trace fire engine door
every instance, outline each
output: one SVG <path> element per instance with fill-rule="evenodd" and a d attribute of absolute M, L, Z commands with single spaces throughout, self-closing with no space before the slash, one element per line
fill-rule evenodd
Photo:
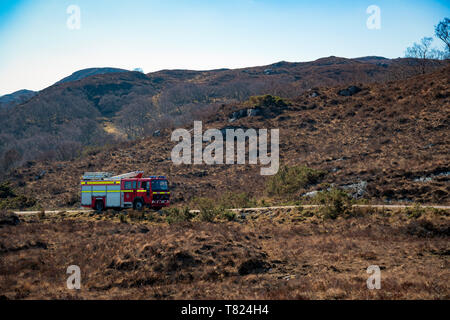
<path fill-rule="evenodd" d="M 124 203 L 130 203 L 134 201 L 135 193 L 136 193 L 137 181 L 125 181 L 124 184 L 124 191 L 123 189 L 124 197 Z"/>
<path fill-rule="evenodd" d="M 148 181 L 142 181 L 139 189 L 143 191 L 144 189 L 145 191 L 146 192 L 141 192 L 141 196 L 144 198 L 144 202 L 146 203 L 150 203 L 151 199 L 150 194 L 150 185 L 149 187 L 150 182 Z"/>

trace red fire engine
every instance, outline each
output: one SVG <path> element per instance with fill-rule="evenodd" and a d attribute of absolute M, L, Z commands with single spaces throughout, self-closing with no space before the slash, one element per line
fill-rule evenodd
<path fill-rule="evenodd" d="M 103 172 L 86 172 L 83 176 L 81 182 L 81 206 L 91 208 L 100 211 L 109 208 L 133 208 L 139 211 L 145 206 L 158 210 L 170 204 L 170 193 L 167 179 L 163 176 L 152 176 L 143 178 L 143 171 L 137 171 L 115 176 L 111 173 Z"/>

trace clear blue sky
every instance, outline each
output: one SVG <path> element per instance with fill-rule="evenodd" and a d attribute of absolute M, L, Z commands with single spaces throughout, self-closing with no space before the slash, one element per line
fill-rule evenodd
<path fill-rule="evenodd" d="M 142 68 L 146 73 L 163 69 L 183 68 L 200 70 L 225 67 L 232 68 L 270 64 L 279 61 L 308 61 L 332 55 L 350 58 L 371 55 L 377 55 L 392 58 L 403 56 L 405 48 L 424 36 L 433 36 L 434 26 L 445 17 L 450 17 L 450 0 L 378 0 L 362 1 L 332 0 L 296 1 L 284 0 L 195 0 L 191 1 L 155 0 L 68 0 L 0 0 L 0 95 L 23 89 L 40 90 L 75 71 L 83 68 L 108 66 L 129 69 Z M 381 30 L 369 30 L 365 24 L 369 16 L 365 11 L 369 5 L 377 5 L 381 10 Z M 71 31 L 66 24 L 69 15 L 66 11 L 70 4 L 79 6 L 81 13 L 81 29 Z"/>

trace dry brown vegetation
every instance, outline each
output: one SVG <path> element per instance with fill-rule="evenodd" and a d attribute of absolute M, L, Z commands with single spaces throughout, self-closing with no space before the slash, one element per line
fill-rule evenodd
<path fill-rule="evenodd" d="M 217 219 L 213 222 L 199 222 L 195 217 L 189 222 L 167 224 L 165 217 L 153 212 L 146 212 L 119 218 L 122 213 L 108 212 L 101 215 L 90 213 L 48 215 L 24 218 L 20 223 L 3 212 L 0 221 L 16 221 L 0 225 L 0 297 L 10 299 L 205 299 L 449 299 L 449 247 L 450 226 L 448 212 L 427 209 L 419 218 L 411 218 L 406 212 L 358 208 L 352 215 L 335 219 L 324 219 L 314 211 L 297 209 L 288 211 L 270 211 L 239 215 L 234 222 Z M 73 263 L 81 268 L 81 290 L 67 290 L 66 285 L 66 268 Z M 379 265 L 381 269 L 381 290 L 368 290 L 366 284 L 367 277 L 366 268 L 371 265 Z"/>
<path fill-rule="evenodd" d="M 217 114 L 204 120 L 204 129 L 233 127 L 238 128 L 280 128 L 280 153 L 281 163 L 288 166 L 305 165 L 311 168 L 325 171 L 326 175 L 316 184 L 299 184 L 294 196 L 297 200 L 301 194 L 323 187 L 326 183 L 340 186 L 366 181 L 367 187 L 364 198 L 380 203 L 387 202 L 415 201 L 423 203 L 450 204 L 449 175 L 449 134 L 450 112 L 449 77 L 449 67 L 434 73 L 385 84 L 361 85 L 361 91 L 351 96 L 342 96 L 337 93 L 347 87 L 333 87 L 315 88 L 290 101 L 285 107 L 267 106 L 267 112 L 259 116 L 241 118 L 229 124 L 228 120 L 233 112 L 251 107 L 251 102 L 224 105 Z M 112 146 L 88 150 L 80 157 L 71 161 L 49 162 L 30 162 L 12 172 L 8 178 L 17 193 L 36 200 L 46 208 L 79 207 L 79 180 L 84 171 L 109 171 L 119 173 L 143 169 L 146 174 L 160 174 L 168 176 L 172 190 L 172 201 L 177 204 L 187 203 L 194 197 L 206 196 L 213 198 L 228 191 L 247 193 L 251 199 L 265 197 L 267 178 L 260 175 L 259 166 L 239 165 L 185 165 L 175 166 L 170 159 L 172 147 L 176 144 L 170 141 L 171 130 L 163 130 L 159 137 L 147 137 L 134 142 L 123 143 Z"/>
<path fill-rule="evenodd" d="M 138 72 L 121 72 L 98 74 L 78 80 L 72 75 L 69 82 L 58 83 L 35 94 L 31 99 L 9 108 L 0 108 L 0 176 L 11 169 L 30 160 L 69 160 L 79 155 L 83 147 L 108 143 L 114 143 L 118 140 L 139 138 L 151 134 L 156 130 L 174 126 L 185 125 L 208 114 L 214 114 L 221 104 L 245 100 L 252 95 L 271 94 L 292 98 L 315 86 L 325 86 L 344 85 L 352 83 L 368 83 L 402 79 L 419 73 L 416 59 L 388 59 L 377 57 L 368 57 L 357 59 L 349 59 L 334 57 L 328 57 L 305 63 L 295 63 L 281 62 L 266 66 L 230 70 L 226 69 L 205 71 L 167 70 L 145 74 Z M 444 67 L 447 62 L 430 60 L 427 72 Z"/>
<path fill-rule="evenodd" d="M 121 73 L 95 76 L 74 82 L 62 83 L 45 90 L 0 119 L 0 171 L 6 172 L 21 162 L 0 185 L 0 209 L 37 208 L 40 214 L 20 219 L 9 212 L 0 212 L 0 299 L 94 299 L 397 299 L 449 299 L 449 212 L 413 207 L 401 212 L 351 207 L 351 200 L 341 189 L 353 184 L 366 183 L 362 198 L 374 203 L 407 202 L 450 204 L 449 129 L 450 119 L 449 68 L 443 61 L 430 66 L 434 73 L 418 76 L 414 59 L 389 60 L 373 57 L 352 60 L 332 57 L 304 64 L 280 62 L 271 66 L 202 72 L 181 70 L 163 71 L 146 75 L 138 73 Z M 171 129 L 180 125 L 191 126 L 194 119 L 203 121 L 203 128 L 279 128 L 281 168 L 278 176 L 262 177 L 258 166 L 240 165 L 173 165 L 170 156 L 174 143 L 170 141 Z M 41 208 L 79 208 L 79 180 L 84 171 L 108 171 L 118 173 L 144 169 L 146 174 L 167 175 L 171 185 L 173 207 L 159 212 L 110 212 L 49 215 Z M 237 214 L 227 208 L 315 201 L 325 206 L 315 211 L 305 209 L 275 210 Z M 74 292 L 66 288 L 66 268 L 74 263 L 82 269 L 82 289 Z M 368 265 L 379 265 L 382 270 L 382 290 L 367 290 Z M 327 190 L 314 199 L 305 200 L 304 192 Z M 359 87 L 352 95 L 339 94 L 351 84 Z M 247 116 L 248 108 L 260 110 L 257 115 Z M 193 214 L 186 205 L 194 205 L 201 213 Z M 135 141 L 117 142 L 127 135 Z M 158 135 L 152 136 L 153 129 L 161 129 Z M 229 120 L 241 111 L 243 116 Z"/>

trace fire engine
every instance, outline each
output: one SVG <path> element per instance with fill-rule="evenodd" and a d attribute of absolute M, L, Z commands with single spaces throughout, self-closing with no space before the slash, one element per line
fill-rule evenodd
<path fill-rule="evenodd" d="M 168 182 L 165 176 L 157 176 L 143 177 L 143 171 L 137 171 L 114 176 L 112 173 L 104 172 L 87 172 L 82 176 L 81 183 L 81 206 L 101 211 L 107 208 L 131 208 L 141 210 L 145 206 L 158 210 L 170 204 L 170 194 Z"/>

